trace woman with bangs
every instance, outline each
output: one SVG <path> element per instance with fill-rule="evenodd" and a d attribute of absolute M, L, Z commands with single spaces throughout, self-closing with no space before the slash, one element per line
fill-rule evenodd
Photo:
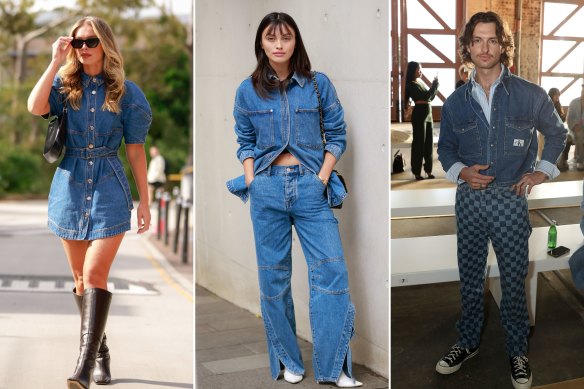
<path fill-rule="evenodd" d="M 332 382 L 338 387 L 355 387 L 363 385 L 352 377 L 351 354 L 349 343 L 353 333 L 355 310 L 350 298 L 347 271 L 337 221 L 330 207 L 339 205 L 348 194 L 333 169 L 346 147 L 346 128 L 344 112 L 331 81 L 323 73 L 313 72 L 298 27 L 292 18 L 285 13 L 273 12 L 264 17 L 257 30 L 255 42 L 256 69 L 237 89 L 234 108 L 235 128 L 238 145 L 237 155 L 245 174 L 228 182 L 228 189 L 243 200 L 251 199 L 251 213 L 257 257 L 261 310 L 266 332 L 272 379 L 282 377 L 289 383 L 299 383 L 303 378 L 305 370 L 296 336 L 296 326 L 291 287 L 292 264 L 291 253 L 293 225 L 297 233 L 309 268 L 310 318 L 313 347 L 312 363 L 316 382 Z"/>
<path fill-rule="evenodd" d="M 125 79 L 122 57 L 110 26 L 102 19 L 95 17 L 84 17 L 75 23 L 69 36 L 61 36 L 53 43 L 51 62 L 33 89 L 28 99 L 28 109 L 32 114 L 44 116 L 59 115 L 66 109 L 68 120 L 65 144 L 66 150 L 53 178 L 48 201 L 48 227 L 60 238 L 71 269 L 75 285 L 73 296 L 81 314 L 80 353 L 73 375 L 66 380 L 68 389 L 89 388 L 92 380 L 99 385 L 111 383 L 109 350 L 104 332 L 112 295 L 107 289 L 108 274 L 126 231 L 130 230 L 133 204 L 128 182 L 118 151 L 123 138 L 128 158 L 140 198 L 137 213 L 138 234 L 146 232 L 150 224 L 144 143 L 152 119 L 150 106 L 141 90 L 133 83 Z"/>

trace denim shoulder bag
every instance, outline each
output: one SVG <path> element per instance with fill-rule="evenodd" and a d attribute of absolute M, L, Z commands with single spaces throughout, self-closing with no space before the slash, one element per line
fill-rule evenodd
<path fill-rule="evenodd" d="M 62 153 L 65 142 L 65 136 L 67 124 L 67 105 L 66 101 L 63 101 L 63 110 L 61 115 L 55 115 L 49 118 L 49 122 L 44 146 L 43 155 L 46 160 L 50 163 L 57 161 Z"/>
<path fill-rule="evenodd" d="M 316 78 L 316 72 L 312 72 L 312 79 L 318 102 L 318 106 L 320 121 L 320 128 L 321 136 L 323 144 L 323 149 L 326 144 L 326 139 L 324 129 L 323 111 L 320 94 Z M 344 188 L 345 192 L 349 193 L 347 187 L 344 177 L 336 170 L 332 170 L 338 177 L 342 184 Z M 337 205 L 331 206 L 331 208 L 338 209 L 342 209 L 342 202 Z"/>

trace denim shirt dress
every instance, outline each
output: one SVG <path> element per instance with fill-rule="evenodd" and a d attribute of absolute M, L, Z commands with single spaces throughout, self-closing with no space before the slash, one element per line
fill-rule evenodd
<path fill-rule="evenodd" d="M 115 113 L 101 109 L 105 99 L 106 86 L 102 75 L 93 77 L 83 73 L 82 78 L 83 93 L 80 110 L 75 110 L 68 104 L 68 121 L 65 145 L 65 154 L 54 175 L 49 194 L 48 209 L 48 226 L 59 237 L 70 240 L 93 240 L 114 236 L 130 229 L 131 212 L 133 205 L 129 184 L 121 161 L 117 154 L 123 138 L 126 144 L 144 144 L 152 118 L 151 109 L 142 91 L 133 82 L 125 81 L 125 93 L 121 101 L 121 113 Z M 49 99 L 51 114 L 61 114 L 63 107 L 64 96 L 58 92 L 62 84 L 59 76 L 55 76 Z"/>

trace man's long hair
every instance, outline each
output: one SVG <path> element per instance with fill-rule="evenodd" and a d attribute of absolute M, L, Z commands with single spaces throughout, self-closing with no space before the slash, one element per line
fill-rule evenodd
<path fill-rule="evenodd" d="M 466 48 L 472 44 L 472 39 L 475 27 L 479 23 L 494 23 L 496 27 L 496 33 L 497 39 L 502 49 L 500 62 L 507 67 L 511 67 L 513 63 L 514 51 L 515 48 L 513 36 L 507 23 L 497 14 L 491 11 L 486 12 L 479 12 L 473 15 L 458 38 L 459 48 L 459 54 L 463 63 L 470 64 L 472 63 L 470 52 Z"/>

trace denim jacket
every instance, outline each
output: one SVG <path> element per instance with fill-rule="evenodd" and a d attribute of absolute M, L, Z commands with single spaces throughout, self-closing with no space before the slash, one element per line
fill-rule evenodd
<path fill-rule="evenodd" d="M 248 158 L 254 158 L 254 171 L 256 175 L 266 169 L 285 148 L 315 175 L 319 172 L 324 160 L 324 152 L 328 151 L 334 155 L 338 161 L 346 148 L 346 124 L 344 120 L 344 112 L 333 85 L 326 75 L 316 72 L 316 78 L 321 99 L 326 145 L 323 145 L 320 128 L 319 104 L 312 79 L 303 77 L 295 73 L 284 91 L 272 90 L 266 99 L 260 97 L 253 88 L 251 77 L 243 81 L 237 90 L 234 105 L 235 130 L 238 144 L 237 157 L 241 163 Z M 329 204 L 338 205 L 346 195 L 337 176 L 333 173 L 329 181 L 328 192 Z M 247 202 L 248 193 L 244 178 L 240 176 L 227 182 L 228 190 Z"/>
<path fill-rule="evenodd" d="M 479 104 L 472 96 L 472 83 L 468 83 L 454 91 L 443 105 L 438 146 L 438 157 L 447 174 L 451 168 L 458 172 L 450 176 L 457 177 L 463 167 L 478 164 L 491 166 L 481 173 L 495 177 L 493 183 L 503 186 L 515 184 L 524 174 L 539 170 L 554 178 L 560 173 L 555 164 L 565 145 L 567 132 L 546 92 L 539 86 L 511 74 L 507 67 L 503 67 L 500 84 L 496 88 L 492 97 L 492 106 L 489 124 Z M 541 159 L 536 170 L 536 162 L 538 149 L 536 129 L 546 137 Z"/>

